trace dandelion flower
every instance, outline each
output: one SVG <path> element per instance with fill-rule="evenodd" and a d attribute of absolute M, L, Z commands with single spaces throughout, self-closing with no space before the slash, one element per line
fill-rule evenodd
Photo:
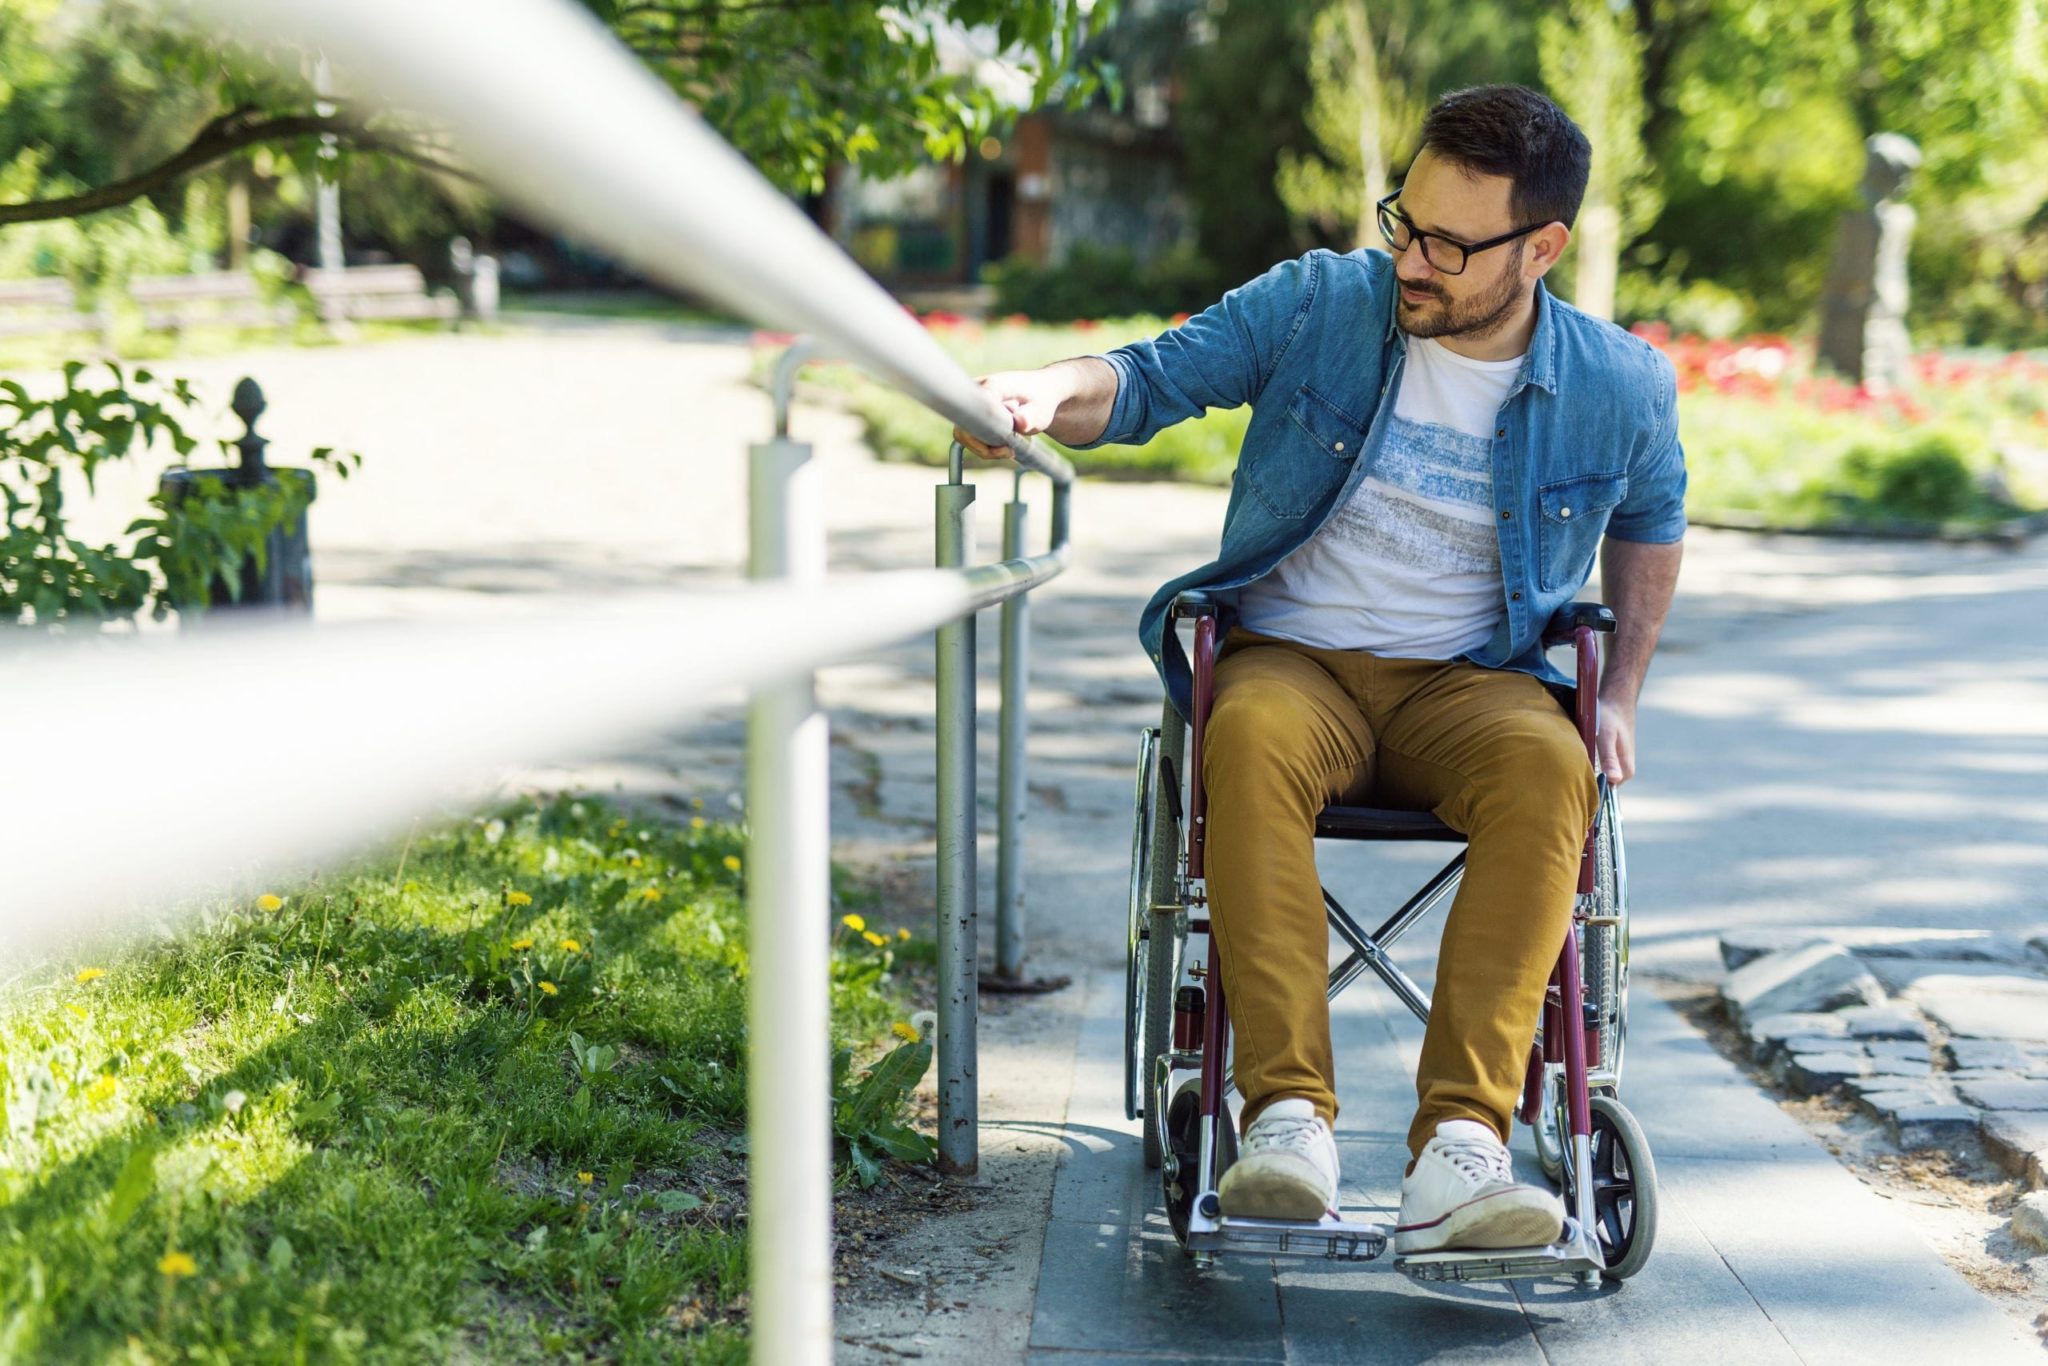
<path fill-rule="evenodd" d="M 594 1173 L 587 1171 L 579 1171 L 577 1174 L 577 1180 L 580 1184 L 589 1185 L 594 1182 Z"/>
<path fill-rule="evenodd" d="M 916 1028 L 906 1021 L 898 1021 L 891 1025 L 892 1034 L 908 1042 L 913 1043 L 919 1042 L 920 1036 Z"/>
<path fill-rule="evenodd" d="M 506 905 L 513 907 L 522 907 L 532 905 L 532 899 L 530 894 L 517 890 L 506 893 Z"/>
<path fill-rule="evenodd" d="M 105 970 L 97 967 L 88 967 L 80 970 L 75 974 L 74 980 L 78 983 L 82 984 L 91 982 L 105 976 Z"/>
<path fill-rule="evenodd" d="M 572 938 L 563 938 L 558 943 L 558 948 L 564 952 L 577 953 L 582 951 L 582 946 L 579 940 Z"/>
<path fill-rule="evenodd" d="M 862 938 L 872 945 L 879 947 L 884 945 L 888 942 L 885 937 L 873 931 L 862 931 Z"/>
<path fill-rule="evenodd" d="M 533 946 L 535 941 L 530 937 L 522 937 L 511 942 L 509 946 L 513 951 L 521 951 L 530 950 Z"/>
<path fill-rule="evenodd" d="M 701 830 L 707 827 L 707 821 L 701 816 L 692 816 L 690 823 L 690 828 L 694 830 Z"/>
<path fill-rule="evenodd" d="M 632 868 L 637 868 L 642 866 L 642 860 L 637 853 L 628 857 L 628 866 Z"/>
<path fill-rule="evenodd" d="M 66 1009 L 79 1020 L 86 1020 L 90 1018 L 91 1012 L 86 1008 L 73 1002 L 66 1004 Z"/>
<path fill-rule="evenodd" d="M 734 855 L 727 855 L 723 860 L 723 865 L 728 871 L 736 873 L 742 869 L 742 862 L 740 858 Z"/>
<path fill-rule="evenodd" d="M 282 898 L 274 894 L 266 893 L 259 896 L 256 903 L 259 909 L 265 912 L 274 912 L 280 909 L 283 904 Z"/>
<path fill-rule="evenodd" d="M 842 917 L 841 923 L 848 928 L 858 932 L 866 930 L 866 923 L 863 917 L 857 914 L 848 914 Z"/>
<path fill-rule="evenodd" d="M 545 996 L 552 997 L 558 995 L 558 988 L 552 981 L 542 980 L 537 983 L 539 989 Z"/>
<path fill-rule="evenodd" d="M 192 1257 L 181 1251 L 173 1251 L 165 1254 L 157 1264 L 160 1274 L 171 1277 L 188 1277 L 196 1275 L 198 1269 Z"/>
<path fill-rule="evenodd" d="M 907 941 L 912 938 L 911 931 L 906 927 L 899 927 L 897 934 L 897 938 L 902 941 Z"/>
<path fill-rule="evenodd" d="M 110 1074 L 102 1074 L 86 1087 L 84 1094 L 90 1102 L 97 1104 L 111 1100 L 118 1091 L 118 1081 Z"/>
<path fill-rule="evenodd" d="M 656 887 L 650 886 L 643 889 L 640 895 L 644 901 L 653 902 L 660 900 L 662 895 L 661 890 Z"/>

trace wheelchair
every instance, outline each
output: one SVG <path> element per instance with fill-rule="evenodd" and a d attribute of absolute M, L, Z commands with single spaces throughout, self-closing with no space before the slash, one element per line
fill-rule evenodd
<path fill-rule="evenodd" d="M 1129 897 L 1125 1061 L 1125 1116 L 1143 1122 L 1144 1162 L 1161 1172 L 1166 1215 L 1179 1246 L 1202 1267 L 1224 1253 L 1313 1256 L 1345 1261 L 1371 1261 L 1389 1248 L 1393 1227 L 1331 1213 L 1314 1222 L 1233 1218 L 1222 1213 L 1217 1187 L 1236 1154 L 1236 1127 L 1230 1111 L 1229 1021 L 1204 892 L 1205 799 L 1201 758 L 1225 609 L 1206 594 L 1191 591 L 1175 599 L 1166 629 L 1192 624 L 1193 714 L 1191 727 L 1167 701 L 1160 726 L 1141 733 Z M 1628 911 L 1621 821 L 1614 794 L 1602 776 L 1596 817 L 1586 840 L 1572 922 L 1549 983 L 1515 1119 L 1530 1128 L 1540 1168 L 1561 1189 L 1566 1217 L 1561 1241 L 1545 1247 L 1440 1251 L 1395 1257 L 1394 1267 L 1418 1281 L 1463 1281 L 1569 1276 L 1585 1289 L 1628 1278 L 1643 1267 L 1655 1241 L 1658 1199 L 1653 1161 L 1643 1130 L 1618 1099 L 1627 1023 Z M 1466 860 L 1462 850 L 1371 933 L 1324 888 L 1328 924 L 1347 951 L 1327 979 L 1331 1000 L 1370 971 L 1425 1024 L 1430 998 L 1388 955 L 1390 945 L 1457 890 Z M 1558 692 L 1594 759 L 1599 634 L 1615 630 L 1615 614 L 1603 604 L 1577 603 L 1560 610 L 1545 633 L 1545 648 L 1570 645 L 1576 654 L 1576 687 Z M 1428 813 L 1330 805 L 1317 817 L 1317 840 L 1438 841 L 1463 845 L 1465 838 Z"/>

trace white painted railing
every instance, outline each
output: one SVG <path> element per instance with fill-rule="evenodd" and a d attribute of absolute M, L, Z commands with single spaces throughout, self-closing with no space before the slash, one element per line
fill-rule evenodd
<path fill-rule="evenodd" d="M 598 247 L 652 279 L 707 296 L 760 323 L 810 337 L 817 353 L 852 362 L 1055 482 L 1048 550 L 1022 554 L 1022 501 L 1012 502 L 1005 562 L 972 568 L 971 501 L 955 446 L 951 479 L 937 491 L 939 571 L 825 579 L 823 524 L 807 447 L 789 440 L 785 421 L 794 361 L 777 371 L 777 433 L 751 450 L 752 591 L 634 603 L 630 620 L 600 608 L 512 626 L 253 633 L 76 662 L 23 651 L 7 662 L 15 678 L 5 729 L 11 766 L 54 797 L 0 838 L 13 893 L 0 935 L 32 936 L 79 906 L 157 904 L 269 855 L 296 860 L 388 831 L 459 778 L 630 739 L 736 683 L 754 688 L 749 724 L 751 983 L 749 1116 L 753 1345 L 757 1361 L 811 1364 L 831 1357 L 827 747 L 812 671 L 822 663 L 938 628 L 941 1166 L 970 1173 L 976 1163 L 975 1044 L 974 611 L 1019 597 L 1066 567 L 1071 466 L 1028 439 L 910 316 L 572 0 L 158 0 L 250 48 L 317 53 L 332 63 L 339 92 L 416 114 L 447 134 L 463 161 L 527 215 Z M 1013 971 L 1021 957 L 1017 853 L 1026 637 L 1021 603 L 1005 615 L 1000 967 Z M 252 679 L 237 719 L 270 738 L 259 760 L 169 732 L 154 718 L 221 697 L 226 679 Z M 179 776 L 176 802 L 108 794 L 104 775 L 141 768 Z M 126 846 L 112 859 L 80 847 L 79 810 L 95 810 Z M 516 629 L 522 668 L 502 667 Z"/>

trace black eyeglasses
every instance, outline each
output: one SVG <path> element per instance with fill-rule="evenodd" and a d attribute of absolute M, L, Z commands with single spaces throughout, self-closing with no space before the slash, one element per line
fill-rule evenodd
<path fill-rule="evenodd" d="M 1379 230 L 1397 258 L 1414 242 L 1420 240 L 1424 258 L 1439 273 L 1453 275 L 1462 274 L 1471 255 L 1509 242 L 1538 230 L 1548 224 L 1534 224 L 1478 243 L 1464 243 L 1437 233 L 1428 232 L 1417 228 L 1393 206 L 1401 192 L 1397 191 L 1376 203 Z"/>

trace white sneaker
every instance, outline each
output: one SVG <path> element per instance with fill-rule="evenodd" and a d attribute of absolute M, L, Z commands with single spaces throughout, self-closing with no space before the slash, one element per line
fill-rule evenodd
<path fill-rule="evenodd" d="M 1338 1185 L 1338 1158 L 1331 1129 L 1307 1099 L 1287 1098 L 1269 1104 L 1245 1132 L 1240 1157 L 1224 1174 L 1218 1191 L 1224 1215 L 1235 1217 L 1312 1221 L 1335 1209 Z"/>
<path fill-rule="evenodd" d="M 1403 1254 L 1455 1249 L 1519 1248 L 1549 1245 L 1561 1238 L 1564 1213 L 1561 1200 L 1550 1190 L 1516 1182 L 1509 1152 L 1487 1125 L 1471 1120 L 1442 1121 L 1405 1179 L 1395 1236 L 1395 1252 Z"/>

